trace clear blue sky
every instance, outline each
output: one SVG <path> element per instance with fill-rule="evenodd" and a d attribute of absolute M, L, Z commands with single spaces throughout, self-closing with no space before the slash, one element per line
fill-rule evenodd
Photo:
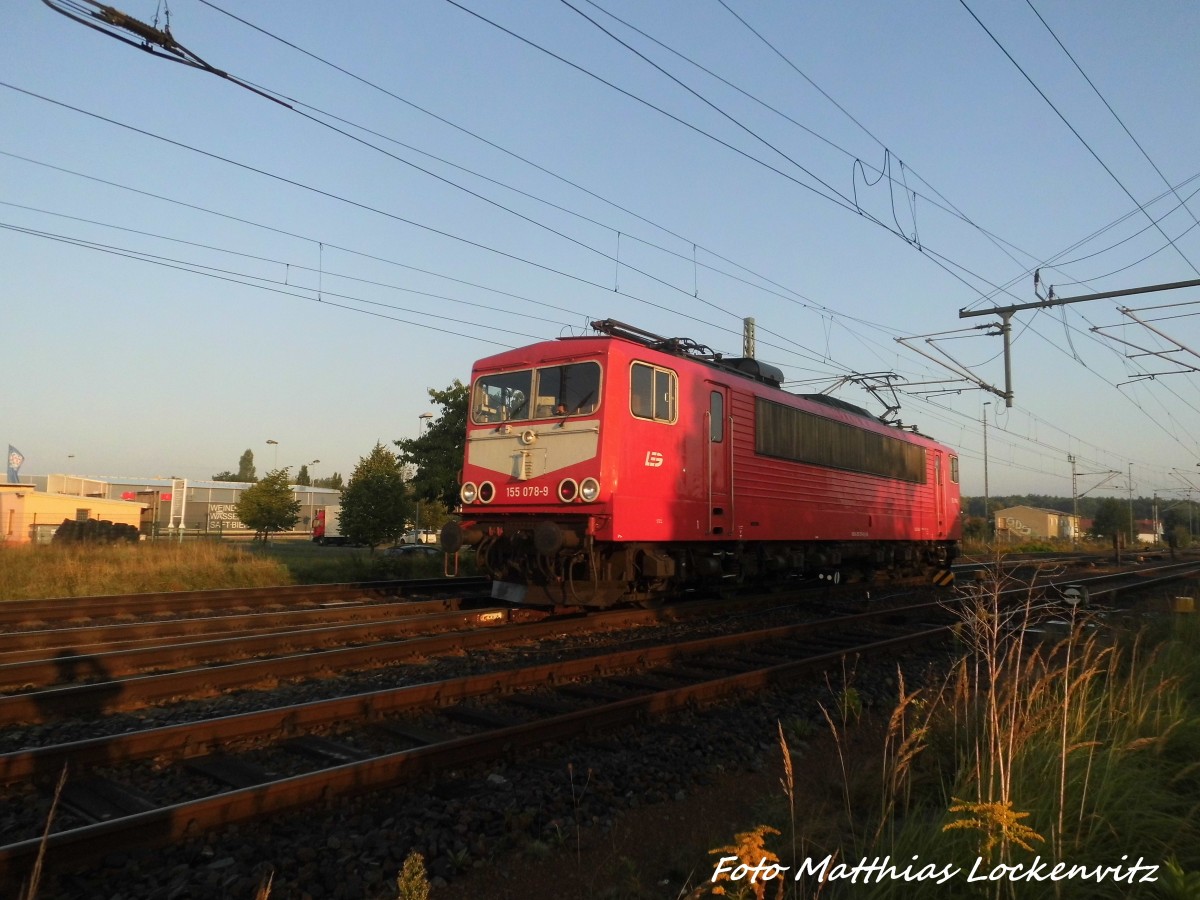
<path fill-rule="evenodd" d="M 797 390 L 821 391 L 854 371 L 901 375 L 901 419 L 962 450 L 965 493 L 983 493 L 983 404 L 987 401 L 990 493 L 1071 494 L 1069 454 L 1077 456 L 1081 493 L 1112 469 L 1121 475 L 1097 493 L 1124 492 L 1131 463 L 1135 494 L 1200 486 L 1200 406 L 1196 374 L 1162 374 L 1200 364 L 1195 305 L 1139 313 L 1147 307 L 1200 301 L 1200 289 L 1107 300 L 1014 316 L 1014 407 L 953 377 L 894 338 L 935 354 L 938 346 L 985 383 L 1004 384 L 1000 340 L 972 329 L 931 346 L 922 336 L 985 325 L 958 310 L 1034 301 L 1033 268 L 1062 297 L 1200 277 L 1200 177 L 1200 70 L 1194 65 L 1200 6 L 1186 3 L 936 2 L 841 4 L 715 0 L 356 3 L 173 0 L 168 6 L 174 39 L 212 66 L 297 102 L 292 111 L 213 74 L 157 58 L 58 15 L 39 0 L 13 0 L 0 39 L 0 354 L 6 379 L 0 439 L 25 453 L 23 473 L 212 477 L 252 448 L 259 471 L 321 460 L 314 473 L 349 472 L 376 442 L 414 436 L 431 389 L 468 378 L 473 358 L 584 328 L 589 318 L 611 317 L 738 355 L 743 316 L 758 320 L 758 356 L 780 366 Z M 124 0 L 117 8 L 146 22 L 162 11 L 154 0 Z M 859 387 L 843 384 L 836 395 L 881 413 L 883 407 Z M 1118 311 L 1129 306 L 1166 338 Z"/>

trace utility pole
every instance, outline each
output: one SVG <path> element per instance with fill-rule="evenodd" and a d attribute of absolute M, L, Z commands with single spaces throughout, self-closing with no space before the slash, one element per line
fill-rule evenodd
<path fill-rule="evenodd" d="M 1072 482 L 1073 515 L 1072 526 L 1072 550 L 1075 550 L 1077 546 L 1077 535 L 1079 524 L 1077 481 L 1076 459 L 1074 455 L 1068 454 L 1068 460 L 1071 464 Z"/>
<path fill-rule="evenodd" d="M 998 330 L 991 332 L 1003 337 L 1003 347 L 1005 386 L 1003 391 L 977 381 L 983 387 L 1003 397 L 1008 407 L 1012 406 L 1013 397 L 1011 353 L 1011 318 L 1014 313 L 1029 310 L 1038 310 L 1101 299 L 1150 293 L 1200 286 L 1200 279 L 1152 285 L 1120 290 L 1068 297 L 1054 297 L 1052 287 L 1047 298 L 1033 302 L 975 310 L 960 309 L 959 318 L 990 316 L 1000 316 Z M 1035 273 L 1035 295 L 1039 284 L 1037 272 Z M 1098 331 L 1098 327 L 1091 330 Z"/>
<path fill-rule="evenodd" d="M 983 403 L 982 419 L 983 431 L 984 490 L 985 496 L 984 510 L 985 528 L 985 539 L 990 543 L 993 537 L 990 521 L 990 500 L 989 477 L 987 427 L 987 407 L 991 405 L 990 401 Z"/>
<path fill-rule="evenodd" d="M 1117 470 L 1111 470 L 1096 472 L 1078 473 L 1076 469 L 1076 458 L 1070 453 L 1067 458 L 1072 467 L 1072 487 L 1073 509 L 1075 517 L 1075 528 L 1077 533 L 1079 519 L 1078 500 L 1080 496 L 1077 490 L 1077 475 L 1092 476 L 1105 476 L 1103 480 L 1084 492 L 1085 495 L 1107 483 L 1120 474 Z"/>
<path fill-rule="evenodd" d="M 1133 504 L 1132 471 L 1132 463 L 1128 463 L 1128 478 L 1127 482 L 1129 497 L 1129 528 L 1130 540 L 1131 546 L 1136 539 L 1136 532 L 1134 527 Z"/>

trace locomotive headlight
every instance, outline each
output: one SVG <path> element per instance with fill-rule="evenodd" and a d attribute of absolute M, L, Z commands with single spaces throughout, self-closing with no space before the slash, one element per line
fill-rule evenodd
<path fill-rule="evenodd" d="M 477 496 L 477 489 L 475 483 L 468 482 L 463 484 L 460 490 L 460 498 L 464 504 L 472 504 L 476 502 Z"/>
<path fill-rule="evenodd" d="M 478 495 L 480 502 L 487 504 L 491 502 L 495 497 L 495 490 L 494 485 L 490 482 L 485 481 L 479 485 Z"/>
<path fill-rule="evenodd" d="M 563 502 L 571 502 L 575 500 L 579 492 L 578 484 L 572 478 L 566 478 L 559 483 L 558 488 L 558 498 Z"/>
<path fill-rule="evenodd" d="M 592 477 L 588 477 L 581 482 L 580 487 L 580 495 L 582 500 L 589 503 L 595 501 L 598 497 L 600 493 L 600 486 L 598 480 Z"/>

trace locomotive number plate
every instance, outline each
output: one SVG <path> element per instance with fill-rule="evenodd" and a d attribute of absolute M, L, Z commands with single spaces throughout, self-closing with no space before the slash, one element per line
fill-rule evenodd
<path fill-rule="evenodd" d="M 550 493 L 549 486 L 525 485 L 515 485 L 506 487 L 506 496 L 510 498 L 549 497 Z"/>

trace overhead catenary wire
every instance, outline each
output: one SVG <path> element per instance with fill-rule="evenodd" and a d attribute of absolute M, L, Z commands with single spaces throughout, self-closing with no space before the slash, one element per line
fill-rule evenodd
<path fill-rule="evenodd" d="M 243 162 L 237 161 L 149 131 L 36 93 L 0 80 L 0 86 L 34 98 L 206 157 L 342 203 L 398 221 L 500 256 L 591 287 L 608 290 L 608 286 L 545 264 L 452 233 L 388 211 L 364 202 L 351 199 Z M 740 331 L 716 324 L 625 291 L 615 292 L 641 303 L 740 338 Z M 820 355 L 801 347 L 797 342 L 783 338 L 802 352 L 811 353 L 814 361 L 820 359 Z M 664 286 L 690 297 L 686 289 L 655 279 Z M 600 256 L 616 262 L 616 257 L 595 249 Z M 736 314 L 722 310 L 731 316 L 740 319 Z"/>
<path fill-rule="evenodd" d="M 454 128 L 531 166 L 567 184 L 620 210 L 677 238 L 687 241 L 688 239 L 643 216 L 617 204 L 591 191 L 574 181 L 567 179 L 543 166 L 536 163 L 509 150 L 494 142 L 482 137 L 475 132 L 445 118 L 367 79 L 302 47 L 279 36 L 272 32 L 231 13 L 209 0 L 199 0 L 205 5 L 295 50 L 356 80 L 436 119 Z M 887 152 L 887 148 L 885 144 L 855 117 L 806 74 L 780 52 L 777 47 L 726 4 L 721 4 L 728 11 L 794 69 L 835 106 Z M 628 27 L 692 65 L 697 67 L 759 103 L 762 102 L 712 71 L 700 65 L 681 53 L 649 35 L 643 30 L 636 27 L 590 0 L 586 0 L 592 7 L 602 12 Z M 984 233 L 995 242 L 1002 242 L 998 237 L 977 225 L 951 205 L 942 205 L 927 197 L 925 199 L 932 204 L 961 217 L 967 223 Z M 810 129 L 805 129 L 810 133 L 846 154 L 852 154 Z M 834 316 L 845 316 L 846 314 L 815 303 L 818 308 L 827 311 Z M 784 286 L 775 284 L 786 293 L 779 295 L 786 299 L 791 299 L 790 295 L 794 292 Z M 677 256 L 682 255 L 657 245 L 651 244 L 661 251 Z M 743 269 L 745 268 L 718 254 L 713 254 L 719 258 Z M 1002 290 L 1016 283 L 1018 279 L 1014 279 L 1007 284 L 997 289 Z M 801 302 L 808 304 L 814 304 L 809 298 L 801 297 Z M 635 240 L 642 240 L 633 235 L 629 235 L 627 231 L 621 231 L 625 235 L 631 237 Z M 780 115 L 787 115 L 768 105 L 770 109 Z M 806 127 L 788 117 L 790 121 L 802 128 Z M 750 271 L 757 278 L 764 278 L 760 274 Z M 697 245 L 693 242 L 693 252 L 692 259 L 695 264 L 694 247 Z M 727 277 L 736 277 L 727 272 L 721 272 Z M 1019 251 L 1029 256 L 1034 257 L 1027 251 Z M 920 179 L 924 183 L 929 184 L 925 179 Z M 706 252 L 713 253 L 710 249 L 706 248 Z M 486 177 L 477 173 L 473 173 L 480 177 Z M 1007 246 L 1013 246 L 1008 242 L 1004 242 Z M 938 196 L 943 196 L 934 189 Z M 560 205 L 555 208 L 564 209 Z"/>
<path fill-rule="evenodd" d="M 1152 221 L 1150 214 L 1083 136 L 1078 131 L 992 32 L 979 18 L 965 0 L 958 0 L 963 7 L 1050 108 L 1127 197 Z M 1156 222 L 1155 227 L 1194 272 L 1200 276 L 1200 271 Z"/>
<path fill-rule="evenodd" d="M 946 262 L 950 263 L 953 267 L 957 268 L 958 264 L 948 260 L 939 254 L 933 253 L 935 254 L 931 254 L 936 258 L 944 260 Z M 481 197 L 478 193 L 471 191 L 468 190 L 470 189 L 466 189 L 466 190 L 473 195 L 485 200 L 485 202 L 493 203 L 495 202 L 489 199 L 491 198 L 487 198 Z M 295 109 L 294 103 L 297 102 L 292 99 L 293 98 L 288 98 L 289 102 L 284 104 L 287 108 L 291 109 Z M 565 2 L 567 1 L 565 0 L 561 0 L 572 9 L 581 14 L 579 15 L 583 15 L 576 7 L 570 6 L 570 4 Z M 354 137 L 354 136 L 346 134 L 347 133 L 343 131 L 340 129 L 335 129 L 337 128 L 333 129 L 349 137 Z M 700 301 L 703 302 L 708 303 L 708 305 L 712 306 L 719 309 L 719 307 L 716 307 L 715 304 L 712 304 L 705 300 Z M 591 17 L 583 16 L 589 20 L 587 21 L 591 21 L 599 27 L 600 27 L 597 22 L 596 24 L 593 20 L 589 18 Z M 261 29 L 256 26 L 251 26 L 256 28 L 256 30 L 263 31 L 265 32 L 263 33 L 269 33 Z M 453 184 L 457 187 L 460 187 L 460 189 L 465 189 L 458 185 L 452 182 L 446 182 L 452 184 Z M 553 232 L 561 236 L 565 237 L 561 232 L 555 231 Z M 426 172 L 426 174 L 433 174 L 424 169 L 420 170 Z M 506 207 L 500 207 L 509 211 L 510 212 L 514 212 Z M 694 292 L 693 291 L 693 296 L 697 298 L 698 298 L 698 294 Z M 323 122 L 320 124 L 324 124 L 328 126 L 326 127 L 332 127 L 334 126 L 329 126 L 328 123 Z M 668 285 L 671 287 L 678 290 L 677 286 L 672 285 Z M 208 5 L 213 6 L 214 9 L 220 9 L 211 4 L 205 4 Z M 369 146 L 375 147 L 368 142 L 364 142 L 365 143 Z M 399 161 L 405 162 L 411 165 L 412 164 L 405 160 L 401 160 Z M 528 221 L 533 221 L 528 219 L 528 217 L 521 216 L 524 218 Z M 560 58 L 561 60 L 561 57 L 559 57 L 555 54 L 550 54 L 555 56 L 555 58 Z M 696 96 L 701 96 L 698 94 L 695 93 L 697 92 L 693 91 L 692 91 L 693 94 L 696 94 Z M 678 82 L 678 79 L 674 79 L 676 82 L 682 84 L 681 82 Z M 726 116 L 732 120 L 730 121 L 737 121 L 732 119 L 732 117 L 730 117 Z M 441 178 L 441 176 L 438 176 L 434 175 L 433 177 Z M 354 139 L 362 141 L 361 140 L 361 139 L 355 137 Z M 774 336 L 781 337 L 783 336 L 777 334 Z M 664 71 L 660 69 L 662 68 L 656 66 L 660 71 Z M 296 46 L 289 43 L 288 46 Z M 652 61 L 646 60 L 649 62 L 653 65 Z M 238 19 L 238 21 L 243 21 L 245 20 Z M 648 274 L 643 271 L 642 274 Z M 519 215 L 521 214 L 514 213 L 513 214 Z M 714 110 L 717 107 L 713 106 Z M 457 4 L 452 4 L 457 6 L 459 5 Z M 397 157 L 393 157 L 398 159 L 400 159 Z M 947 269 L 948 272 L 951 269 Z M 652 278 L 654 277 L 652 276 L 648 276 Z M 732 315 L 734 314 L 730 313 L 728 314 Z M 642 58 L 645 59 L 644 55 Z M 541 224 L 539 223 L 533 223 L 536 224 Z M 568 238 L 568 239 L 573 240 L 573 239 Z M 503 29 L 501 30 L 505 30 L 507 29 Z M 710 106 L 713 104 L 709 104 Z M 381 148 L 377 148 L 375 149 L 379 149 Z M 606 33 L 608 33 L 607 30 Z M 641 54 L 638 55 L 641 56 Z M 689 90 L 691 90 L 690 87 Z M 233 17 L 236 18 L 238 17 Z M 536 46 L 538 45 L 533 45 Z M 624 45 L 627 46 L 629 45 Z M 604 82 L 607 83 L 609 82 Z M 385 152 L 387 151 L 382 151 Z M 619 261 L 618 264 L 619 266 Z"/>
<path fill-rule="evenodd" d="M 816 308 L 833 315 L 868 324 L 866 320 L 821 304 L 770 278 L 641 214 L 606 197 L 569 178 L 416 103 L 387 88 L 231 12 L 208 0 L 199 0 L 203 5 L 223 14 L 265 36 L 345 75 L 350 78 L 450 127 L 576 190 L 689 245 L 692 249 L 691 255 L 682 254 L 623 230 L 621 235 L 681 259 L 689 259 L 695 265 L 736 281 L 766 292 L 786 301 Z M 697 259 L 696 248 L 709 255 L 731 265 L 758 280 L 751 281 Z M 586 221 L 611 229 L 616 227 L 582 215 Z M 581 214 L 557 204 L 550 205 L 575 217 Z M 499 185 L 503 183 L 471 170 L 465 170 Z M 519 192 L 539 202 L 549 202 L 526 192 Z M 433 157 L 446 164 L 462 168 L 447 160 Z M 758 281 L 779 289 L 774 292 Z M 425 151 L 413 147 L 414 151 L 427 155 Z M 519 190 L 509 185 L 501 185 L 510 190 Z"/>
<path fill-rule="evenodd" d="M 858 336 L 851 327 L 847 325 L 847 330 L 852 332 L 857 338 Z M 847 323 L 852 323 L 854 319 L 852 317 L 848 317 L 846 320 Z M 628 234 L 628 232 L 623 232 L 624 234 Z"/>
<path fill-rule="evenodd" d="M 847 211 L 857 215 L 910 243 L 903 234 L 898 234 L 881 220 L 855 205 L 853 201 L 818 177 L 817 182 L 832 192 L 832 196 L 725 140 L 602 77 L 582 66 L 469 8 L 454 0 L 443 1 L 492 26 L 498 30 L 599 82 L 613 90 L 651 109 L 695 133 L 715 142 L 719 145 Z M 986 284 L 992 284 L 987 279 L 939 253 L 927 253 L 927 246 L 920 246 L 918 251 L 929 258 L 941 269 L 975 293 L 982 295 L 982 291 L 963 278 L 957 270 L 966 272 Z M 793 161 L 795 165 L 807 174 L 807 170 Z"/>
<path fill-rule="evenodd" d="M 562 308 L 527 296 L 506 291 L 425 268 L 418 267 L 338 244 L 317 236 L 300 234 L 202 206 L 93 176 L 1 150 L 0 155 L 43 167 L 160 201 L 304 241 L 315 245 L 321 243 L 328 248 L 434 277 L 473 288 L 484 290 L 521 301 L 557 310 Z M 775 347 L 785 352 L 794 353 L 796 349 L 787 347 Z M 765 346 L 772 346 L 764 341 Z"/>
<path fill-rule="evenodd" d="M 248 276 L 235 277 L 235 273 L 129 250 L 100 244 L 63 235 L 58 235 L 0 222 L 0 229 L 109 254 L 163 267 L 287 296 L 297 297 L 359 313 L 456 336 L 466 337 L 505 348 L 513 347 L 487 338 L 461 334 L 460 330 L 451 330 L 371 311 L 318 299 L 314 296 L 241 279 Z M 460 327 L 472 324 L 463 320 L 450 319 Z M 450 318 L 427 313 L 420 313 L 434 318 L 445 319 Z M 534 337 L 529 335 L 520 335 L 525 338 Z M 352 298 L 364 303 L 370 302 Z M 372 304 L 382 306 L 386 304 Z"/>
<path fill-rule="evenodd" d="M 1076 58 L 1068 49 L 1056 33 L 1030 0 L 1025 1 L 1034 14 L 1104 105 L 1142 155 L 1151 166 L 1162 181 L 1180 202 L 1180 204 L 1191 216 L 1194 224 L 1200 225 L 1200 220 L 1187 204 L 1186 200 L 1179 197 L 1177 188 L 1172 187 L 1167 177 L 1142 144 L 1134 135 L 1120 115 L 1116 111 L 1083 68 Z"/>
<path fill-rule="evenodd" d="M 680 118 L 641 98 L 625 90 L 620 88 L 586 69 L 543 47 L 529 40 L 509 29 L 505 28 L 473 11 L 451 0 L 446 0 L 452 5 L 479 18 L 506 33 L 518 39 L 564 63 L 600 81 L 609 87 L 638 101 L 703 135 L 710 138 L 752 160 L 766 166 L 773 171 L 788 178 L 803 187 L 813 189 L 809 186 L 797 181 L 779 170 L 760 160 L 756 157 L 751 156 L 738 148 L 704 131 Z M 412 104 L 395 94 L 365 79 L 334 63 L 328 61 L 319 56 L 301 48 L 297 45 L 284 39 L 279 37 L 268 30 L 249 22 L 245 19 L 228 12 L 209 0 L 200 0 L 201 3 L 236 20 L 273 39 L 277 40 L 286 45 L 314 59 L 332 67 L 341 72 L 365 84 L 382 91 L 392 97 L 403 102 L 408 103 L 418 109 L 431 115 L 435 115 L 420 107 Z M 919 248 L 924 252 L 949 274 L 969 287 L 972 286 L 960 276 L 955 270 L 960 271 L 984 283 L 991 284 L 980 275 L 952 260 L 940 253 L 932 251 L 925 247 Z M 776 148 L 770 147 L 778 152 L 791 162 L 796 165 L 820 183 L 831 191 L 844 202 L 849 202 L 845 195 L 837 191 L 813 174 L 805 170 L 803 166 L 788 157 Z M 615 206 L 622 211 L 632 215 L 642 221 L 654 225 L 674 236 L 686 241 L 687 239 L 668 229 L 663 228 L 645 217 L 631 212 L 624 207 Z M 851 203 L 847 208 L 853 207 L 860 214 L 886 229 L 888 227 L 875 217 L 867 213 L 855 204 Z M 716 109 L 732 121 L 736 121 L 691 89 L 674 79 L 688 90 L 715 109 Z M 571 6 L 566 0 L 560 0 L 566 5 L 590 21 L 598 27 L 602 27 L 585 15 L 575 7 Z M 573 182 L 567 181 L 573 186 L 585 191 L 591 196 L 605 200 L 597 194 L 586 189 Z M 539 170 L 554 175 L 545 168 L 530 162 L 523 157 L 518 157 L 522 161 L 536 166 Z M 509 152 L 495 143 L 482 138 L 478 138 L 492 146 L 505 152 Z M 463 129 L 443 117 L 435 116 L 438 120 L 457 128 Z M 295 104 L 298 102 L 291 98 L 287 98 L 289 103 L 289 108 L 294 108 L 291 104 Z M 671 253 L 682 258 L 682 254 L 660 248 L 658 248 Z M 465 131 L 474 137 L 479 137 L 473 133 L 475 132 Z M 989 285 L 997 290 L 1003 290 L 995 285 Z M 662 70 L 651 61 L 647 60 L 652 65 Z M 747 133 L 755 134 L 747 129 Z M 776 338 L 783 336 L 776 334 Z M 825 195 L 826 199 L 832 199 Z M 701 302 L 707 302 L 702 299 Z"/>
<path fill-rule="evenodd" d="M 0 150 L 0 155 L 145 197 L 287 237 L 315 244 L 320 244 L 347 254 L 437 278 L 468 287 L 486 291 L 509 298 L 554 309 L 559 309 L 552 304 L 526 296 L 402 262 L 294 232 L 170 197 L 37 160 Z M 55 215 L 63 215 L 59 213 L 49 213 Z"/>
<path fill-rule="evenodd" d="M 766 46 L 860 129 L 879 145 L 885 151 L 885 160 L 890 158 L 891 151 L 886 144 L 869 129 L 856 117 L 797 65 L 772 42 L 757 29 L 748 22 L 746 18 L 733 9 L 725 0 L 718 0 L 719 4 Z M 1180 202 L 1179 207 L 1186 207 L 1186 201 L 1178 196 L 1178 187 L 1172 186 L 1136 140 L 1120 118 L 1103 97 L 1074 58 L 1066 49 L 1035 9 L 1035 13 L 1071 60 L 1109 110 L 1146 158 L 1154 167 L 1168 188 L 1168 193 L 1173 193 Z M 1019 252 L 1024 253 L 1031 258 L 1036 258 L 1033 254 L 1020 250 L 1013 245 L 979 226 L 968 217 L 947 201 L 945 206 L 935 203 L 933 204 L 944 210 L 951 211 L 987 237 L 1016 263 L 1016 258 L 1005 249 L 1011 247 Z M 996 293 L 1012 293 L 1007 289 L 1011 287 L 1018 281 L 1015 279 L 1000 286 L 995 292 L 985 299 L 992 299 Z M 945 200 L 944 196 L 925 179 L 918 175 L 917 176 L 922 182 L 929 186 L 938 197 Z M 1129 215 L 1134 215 L 1138 212 L 1145 212 L 1144 206 L 1134 199 L 1135 204 L 1138 204 L 1137 210 Z M 1158 227 L 1159 221 L 1152 217 L 1147 229 Z M 1172 239 L 1167 236 L 1167 242 L 1161 249 L 1171 246 L 1179 237 Z M 879 170 L 875 171 L 882 177 L 887 177 L 889 181 L 892 181 L 890 174 Z M 1048 260 L 1039 264 L 1036 268 L 1043 268 L 1050 264 Z M 1033 269 L 1027 269 L 1023 275 L 1032 274 Z M 860 161 L 856 159 L 856 165 L 866 165 Z M 1029 4 L 1032 9 L 1032 0 L 1025 0 Z M 928 197 L 922 197 L 927 201 L 933 203 Z M 1091 279 L 1084 279 L 1077 283 L 1082 283 Z M 586 0 L 594 5 L 593 0 Z M 1193 219 L 1197 218 L 1193 214 Z M 907 191 L 907 183 L 905 187 Z M 1070 263 L 1062 263 L 1066 265 Z"/>
<path fill-rule="evenodd" d="M 354 207 L 497 255 L 594 288 L 608 290 L 608 286 L 542 263 L 449 232 L 388 211 L 364 202 L 351 199 L 243 162 L 237 161 L 146 130 L 45 96 L 0 80 L 0 86 L 49 103 L 206 157 Z M 683 312 L 668 309 L 661 305 L 625 292 L 618 292 L 639 301 L 706 326 L 733 334 L 739 333 Z"/>
<path fill-rule="evenodd" d="M 451 296 L 351 275 L 320 266 L 316 268 L 297 263 L 204 243 L 197 242 L 132 228 L 0 200 L 1 205 L 138 235 L 260 262 L 270 263 L 290 271 L 317 273 L 319 286 L 324 278 L 339 279 L 386 289 L 486 310 L 495 310 L 494 305 L 474 302 Z M 524 319 L 561 326 L 564 322 L 526 313 L 510 313 L 506 310 L 506 314 L 517 315 Z M 572 317 L 579 311 L 530 299 L 530 303 L 537 303 Z"/>

